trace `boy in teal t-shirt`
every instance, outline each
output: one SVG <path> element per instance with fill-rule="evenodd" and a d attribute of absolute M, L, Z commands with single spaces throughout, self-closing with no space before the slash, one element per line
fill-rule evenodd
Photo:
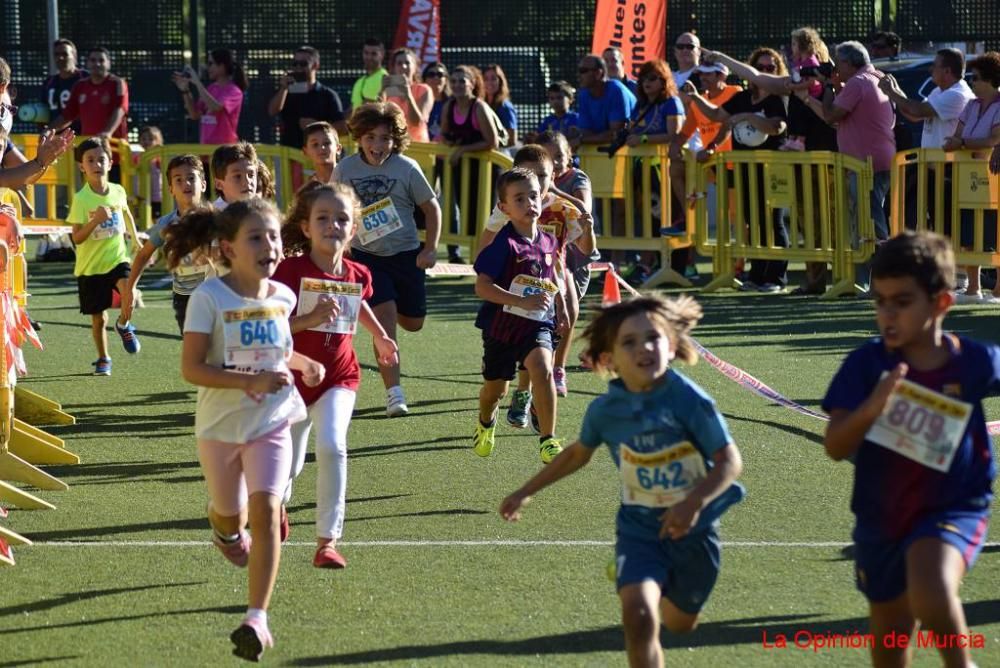
<path fill-rule="evenodd" d="M 75 149 L 75 157 L 87 182 L 74 197 L 67 220 L 73 227 L 72 238 L 77 247 L 74 273 L 77 277 L 81 312 L 92 317 L 92 332 L 98 355 L 97 361 L 93 363 L 95 375 L 111 375 L 111 362 L 107 348 L 107 311 L 112 305 L 113 291 L 124 293 L 130 272 L 129 255 L 125 239 L 125 224 L 127 220 L 134 231 L 134 221 L 129 210 L 126 193 L 120 185 L 109 182 L 109 172 L 112 162 L 111 146 L 106 138 L 100 136 L 87 139 Z M 131 303 L 123 306 L 115 328 L 121 338 L 127 353 L 139 353 L 140 343 L 130 322 Z"/>

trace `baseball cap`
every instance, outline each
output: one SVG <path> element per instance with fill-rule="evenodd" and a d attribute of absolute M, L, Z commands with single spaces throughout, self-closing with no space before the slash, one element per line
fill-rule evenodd
<path fill-rule="evenodd" d="M 704 73 L 720 73 L 724 75 L 728 75 L 729 71 L 725 65 L 721 63 L 713 63 L 711 64 L 701 64 L 697 66 L 696 71 Z"/>

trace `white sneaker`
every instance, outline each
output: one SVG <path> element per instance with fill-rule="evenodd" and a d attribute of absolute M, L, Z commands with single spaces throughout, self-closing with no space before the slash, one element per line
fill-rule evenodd
<path fill-rule="evenodd" d="M 408 407 L 401 386 L 396 385 L 387 391 L 387 398 L 386 415 L 391 418 L 404 416 L 408 414 Z"/>

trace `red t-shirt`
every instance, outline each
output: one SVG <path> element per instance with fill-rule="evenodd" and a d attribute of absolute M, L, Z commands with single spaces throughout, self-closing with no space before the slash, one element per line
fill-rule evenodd
<path fill-rule="evenodd" d="M 99 84 L 95 84 L 90 78 L 82 79 L 73 86 L 70 96 L 62 113 L 65 120 L 80 119 L 82 135 L 95 135 L 104 131 L 114 110 L 120 108 L 125 112 L 125 116 L 111 135 L 117 138 L 127 138 L 128 88 L 125 80 L 110 74 Z"/>
<path fill-rule="evenodd" d="M 293 334 L 294 350 L 324 365 L 325 369 L 325 379 L 318 387 L 307 387 L 302 381 L 300 372 L 294 372 L 297 387 L 306 405 L 312 405 L 324 392 L 334 387 L 341 387 L 356 391 L 360 382 L 360 366 L 353 347 L 353 335 L 304 330 Z M 302 300 L 302 278 L 313 278 L 361 284 L 361 298 L 366 301 L 373 295 L 371 274 L 366 266 L 344 258 L 342 262 L 342 275 L 335 276 L 323 271 L 306 255 L 286 259 L 281 262 L 272 278 L 294 290 L 298 298 L 295 315 L 300 315 L 299 310 Z"/>

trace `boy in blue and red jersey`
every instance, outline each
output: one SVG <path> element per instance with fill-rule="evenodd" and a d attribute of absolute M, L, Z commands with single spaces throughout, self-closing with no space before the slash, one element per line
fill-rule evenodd
<path fill-rule="evenodd" d="M 954 302 L 955 260 L 949 241 L 933 233 L 905 233 L 888 241 L 880 250 L 872 265 L 872 287 L 880 336 L 851 353 L 833 379 L 822 406 L 831 415 L 825 438 L 825 450 L 834 459 L 854 458 L 855 478 L 851 507 L 857 519 L 854 531 L 858 588 L 870 602 L 870 629 L 874 636 L 873 665 L 908 665 L 906 644 L 885 641 L 888 636 L 911 636 L 919 623 L 923 633 L 932 631 L 945 665 L 972 666 L 969 651 L 971 638 L 958 593 L 961 580 L 975 561 L 985 541 L 995 468 L 982 406 L 983 396 L 1000 387 L 1000 348 L 941 331 L 944 316 Z"/>
<path fill-rule="evenodd" d="M 537 176 L 527 169 L 515 168 L 499 176 L 497 184 L 499 207 L 510 220 L 476 259 L 474 267 L 477 274 L 476 293 L 483 301 L 475 325 L 483 331 L 483 385 L 480 392 L 479 419 L 473 445 L 475 453 L 485 458 L 491 454 L 495 444 L 495 426 L 497 410 L 520 363 L 528 370 L 535 393 L 535 404 L 539 419 L 540 453 L 543 463 L 549 463 L 563 449 L 555 435 L 556 397 L 553 375 L 553 336 L 557 327 L 564 333 L 568 322 L 564 300 L 557 285 L 559 243 L 554 236 L 540 229 L 537 223 L 541 213 L 541 190 Z"/>

